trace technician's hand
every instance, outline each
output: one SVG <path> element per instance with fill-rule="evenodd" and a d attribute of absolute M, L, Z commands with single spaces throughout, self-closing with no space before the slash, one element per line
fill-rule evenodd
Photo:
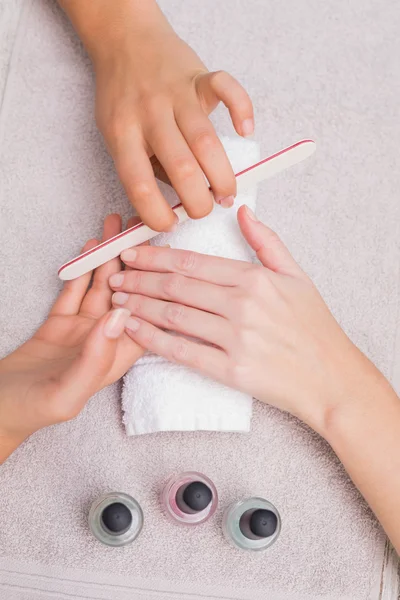
<path fill-rule="evenodd" d="M 123 262 L 137 270 L 113 275 L 109 280 L 114 292 L 113 305 L 127 307 L 133 315 L 127 322 L 127 332 L 136 343 L 168 359 L 196 369 L 210 377 L 296 415 L 321 432 L 326 414 L 366 376 L 365 370 L 359 375 L 361 365 L 374 375 L 376 369 L 347 338 L 329 311 L 317 290 L 274 232 L 255 219 L 251 212 L 242 206 L 237 216 L 243 235 L 257 254 L 263 266 L 183 251 L 151 247 L 130 249 L 122 253 Z M 171 335 L 168 330 L 199 338 L 202 343 Z"/>
<path fill-rule="evenodd" d="M 97 121 L 113 159 L 118 173 L 130 200 L 145 223 L 155 230 L 166 230 L 175 224 L 175 217 L 159 190 L 154 177 L 153 166 L 159 178 L 165 179 L 158 166 L 162 166 L 190 217 L 197 218 L 205 216 L 212 210 L 213 199 L 203 174 L 207 176 L 217 202 L 227 207 L 231 207 L 236 191 L 235 177 L 225 152 L 207 115 L 222 101 L 229 109 L 238 134 L 253 133 L 252 105 L 248 96 L 240 84 L 226 72 L 209 73 L 195 53 L 170 29 L 163 25 L 139 45 L 132 39 L 124 40 L 122 47 L 115 48 L 111 55 L 97 63 L 97 92 L 96 107 Z"/>
<path fill-rule="evenodd" d="M 254 126 L 252 102 L 243 87 L 229 74 L 221 71 L 210 73 L 192 49 L 177 36 L 153 0 L 120 0 L 116 2 L 101 0 L 92 3 L 79 0 L 59 0 L 76 27 L 92 58 L 96 75 L 96 113 L 97 121 L 128 197 L 145 223 L 155 230 L 162 231 L 173 227 L 177 219 L 157 187 L 153 167 L 157 177 L 164 180 L 169 179 L 190 217 L 197 218 L 205 216 L 212 210 L 213 202 L 204 174 L 210 183 L 216 201 L 227 207 L 231 206 L 236 192 L 236 181 L 228 159 L 208 116 L 221 101 L 228 107 L 237 134 L 245 136 L 252 135 Z"/>
<path fill-rule="evenodd" d="M 119 259 L 115 259 L 95 270 L 92 285 L 88 290 L 91 273 L 66 283 L 45 322 L 31 338 L 14 352 L 0 362 L 0 463 L 21 443 L 31 434 L 43 427 L 71 419 L 78 414 L 91 396 L 104 387 L 118 380 L 142 354 L 143 350 L 123 332 L 130 313 L 127 309 L 112 309 L 108 279 L 112 273 L 119 272 L 121 265 Z M 122 231 L 119 215 L 111 215 L 104 222 L 104 240 Z M 97 240 L 90 240 L 82 251 L 86 251 L 98 244 Z"/>

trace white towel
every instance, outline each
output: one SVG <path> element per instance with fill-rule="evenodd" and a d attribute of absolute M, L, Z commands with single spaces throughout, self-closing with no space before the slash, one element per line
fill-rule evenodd
<path fill-rule="evenodd" d="M 147 354 L 125 375 L 123 389 L 123 399 L 124 421 L 128 436 L 163 431 L 181 431 L 202 430 L 248 432 L 250 428 L 252 405 L 252 397 L 215 382 L 185 367 L 171 363 L 151 354 Z M 241 235 L 236 218 L 237 209 L 244 203 L 254 210 L 256 202 L 256 189 L 252 188 L 238 195 L 233 208 L 225 209 L 216 205 L 212 213 L 201 221 L 189 221 L 178 226 L 177 232 L 167 234 L 161 234 L 152 241 L 153 245 L 161 246 L 167 244 L 174 248 L 188 249 L 207 254 L 232 258 L 251 262 L 253 254 Z M 259 147 L 257 143 L 239 138 L 221 138 L 235 172 L 242 170 L 259 160 Z"/>

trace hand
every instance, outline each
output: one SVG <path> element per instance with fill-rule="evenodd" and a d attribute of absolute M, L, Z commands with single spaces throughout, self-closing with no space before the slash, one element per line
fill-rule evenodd
<path fill-rule="evenodd" d="M 96 119 L 129 199 L 145 223 L 155 230 L 162 231 L 172 228 L 177 219 L 158 189 L 154 175 L 172 184 L 190 217 L 200 218 L 212 211 L 213 199 L 204 176 L 208 178 L 216 201 L 227 207 L 231 207 L 236 190 L 236 181 L 229 161 L 208 117 L 221 100 L 228 107 L 237 134 L 245 136 L 252 135 L 254 126 L 252 104 L 243 87 L 229 74 L 221 71 L 210 73 L 192 49 L 176 35 L 153 0 L 111 3 L 107 1 L 101 13 L 107 21 L 89 35 L 86 28 L 80 33 L 92 57 L 96 74 Z M 71 0 L 62 4 L 71 11 Z M 90 11 L 86 2 L 82 8 L 75 10 Z M 99 0 L 95 4 L 105 4 Z"/>
<path fill-rule="evenodd" d="M 296 415 L 321 433 L 329 413 L 342 399 L 350 397 L 360 383 L 382 376 L 345 335 L 329 311 L 314 285 L 297 264 L 276 234 L 259 222 L 246 207 L 241 207 L 238 214 L 239 225 L 246 240 L 256 252 L 263 266 L 182 251 L 157 248 L 136 248 L 122 252 L 122 261 L 138 270 L 112 275 L 110 285 L 116 292 L 113 297 L 113 306 L 125 306 L 133 315 L 127 322 L 127 333 L 136 343 L 170 360 L 196 369 L 210 377 Z M 168 330 L 197 338 L 199 342 L 169 334 Z"/>
<path fill-rule="evenodd" d="M 108 285 L 108 279 L 111 274 L 119 271 L 121 267 L 119 259 L 115 259 L 95 270 L 92 286 L 88 289 L 92 273 L 66 283 L 45 322 L 31 338 L 14 352 L 0 362 L 0 463 L 23 441 L 40 428 L 73 418 L 79 413 L 89 398 L 102 388 L 118 380 L 143 353 L 142 349 L 123 332 L 129 313 L 126 309 L 111 310 L 111 292 Z M 103 240 L 121 232 L 121 221 L 119 215 L 111 215 L 105 220 Z M 84 248 L 83 252 L 96 246 L 99 242 L 91 239 Z"/>

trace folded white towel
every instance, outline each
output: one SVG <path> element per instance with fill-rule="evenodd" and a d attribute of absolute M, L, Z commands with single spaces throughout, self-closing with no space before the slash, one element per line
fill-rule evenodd
<path fill-rule="evenodd" d="M 251 397 L 215 382 L 187 368 L 174 364 L 148 353 L 125 375 L 123 389 L 123 399 L 124 421 L 128 435 L 133 435 L 164 431 L 208 430 L 246 432 L 250 430 L 252 403 Z M 152 240 L 152 245 L 161 246 L 167 244 L 174 248 L 188 249 L 207 254 L 248 261 L 252 261 L 252 251 L 241 236 L 236 217 L 237 210 L 242 204 L 246 204 L 254 210 L 256 202 L 256 188 L 251 188 L 237 196 L 234 207 L 230 209 L 224 209 L 216 205 L 212 213 L 201 221 L 189 221 L 180 225 L 175 233 L 161 234 Z M 259 147 L 257 143 L 239 138 L 221 138 L 235 172 L 242 170 L 259 160 Z"/>

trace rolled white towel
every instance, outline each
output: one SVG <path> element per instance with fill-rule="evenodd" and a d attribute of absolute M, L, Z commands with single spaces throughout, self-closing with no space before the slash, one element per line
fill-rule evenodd
<path fill-rule="evenodd" d="M 252 408 L 252 397 L 213 381 L 185 367 L 169 362 L 148 352 L 124 377 L 122 399 L 126 431 L 128 435 L 135 435 L 163 431 L 183 431 L 202 430 L 248 432 L 250 428 Z M 225 209 L 215 205 L 213 212 L 204 219 L 182 223 L 174 233 L 161 234 L 151 241 L 152 245 L 161 246 L 168 244 L 173 248 L 188 249 L 206 254 L 252 262 L 253 253 L 241 235 L 236 218 L 237 210 L 242 204 L 246 204 L 254 210 L 256 203 L 256 188 L 250 188 L 238 195 L 233 208 Z M 235 172 L 242 170 L 259 160 L 259 148 L 258 143 L 240 138 L 221 138 Z"/>

